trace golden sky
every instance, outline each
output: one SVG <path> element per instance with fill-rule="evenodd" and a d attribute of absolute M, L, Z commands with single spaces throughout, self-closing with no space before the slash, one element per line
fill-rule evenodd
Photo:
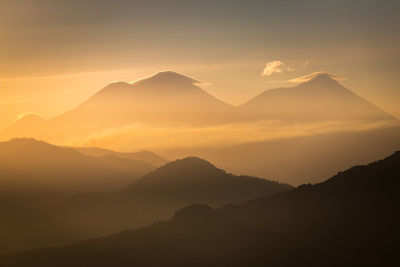
<path fill-rule="evenodd" d="M 206 83 L 200 86 L 217 97 L 233 105 L 238 105 L 266 89 L 294 85 L 288 80 L 317 71 L 327 71 L 347 79 L 340 82 L 347 87 L 395 116 L 400 117 L 400 84 L 398 76 L 400 72 L 400 20 L 399 16 L 400 6 L 396 1 L 267 1 L 82 1 L 0 0 L 0 128 L 7 127 L 20 113 L 37 112 L 47 119 L 74 107 L 111 82 L 119 80 L 132 81 L 161 70 L 170 69 L 189 75 Z"/>

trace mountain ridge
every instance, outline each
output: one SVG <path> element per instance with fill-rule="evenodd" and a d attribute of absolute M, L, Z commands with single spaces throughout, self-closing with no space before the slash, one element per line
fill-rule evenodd
<path fill-rule="evenodd" d="M 220 100 L 196 85 L 199 81 L 187 76 L 171 71 L 164 71 L 132 83 L 122 82 L 111 83 L 93 95 L 73 109 L 48 120 L 31 123 L 18 122 L 18 125 L 12 125 L 1 133 L 2 139 L 9 139 L 13 137 L 33 137 L 51 142 L 64 143 L 75 142 L 110 129 L 116 128 L 135 123 L 141 123 L 145 125 L 170 126 L 212 126 L 246 121 L 275 120 L 291 123 L 334 121 L 362 121 L 367 122 L 395 120 L 395 118 L 343 86 L 333 77 L 326 73 L 321 73 L 309 80 L 294 87 L 278 88 L 265 91 L 239 106 L 235 107 Z"/>
<path fill-rule="evenodd" d="M 56 146 L 43 141 L 39 141 L 32 138 L 17 138 L 4 142 L 0 142 L 0 179 L 2 182 L 1 192 L 4 193 L 9 192 L 15 194 L 23 192 L 36 194 L 44 189 L 44 192 L 70 192 L 76 190 L 84 192 L 88 190 L 115 190 L 133 181 L 142 175 L 155 168 L 152 164 L 143 161 L 130 159 L 122 159 L 117 157 L 111 158 L 99 158 L 85 155 L 71 148 Z"/>

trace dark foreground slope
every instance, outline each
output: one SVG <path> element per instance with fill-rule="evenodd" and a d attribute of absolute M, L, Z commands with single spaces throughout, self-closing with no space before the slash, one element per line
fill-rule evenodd
<path fill-rule="evenodd" d="M 39 250 L 0 257 L 0 262 L 5 266 L 178 266 L 396 266 L 399 231 L 398 227 L 400 160 L 400 151 L 385 159 L 363 166 L 357 166 L 338 174 L 325 182 L 315 185 L 304 185 L 288 192 L 238 205 L 230 205 L 215 210 L 203 205 L 194 205 L 178 211 L 172 220 L 136 230 L 125 231 L 106 238 L 91 240 L 72 246 Z"/>

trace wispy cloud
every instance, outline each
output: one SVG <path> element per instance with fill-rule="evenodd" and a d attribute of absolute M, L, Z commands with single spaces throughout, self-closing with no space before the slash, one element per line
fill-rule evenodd
<path fill-rule="evenodd" d="M 308 81 L 314 78 L 319 75 L 326 75 L 330 77 L 332 79 L 338 81 L 346 80 L 346 78 L 330 73 L 324 71 L 320 71 L 318 72 L 314 72 L 314 73 L 303 76 L 288 80 L 288 82 L 299 83 L 307 82 Z"/>
<path fill-rule="evenodd" d="M 42 114 L 35 112 L 25 112 L 23 113 L 22 113 L 18 115 L 17 116 L 16 121 L 23 119 L 26 117 L 32 117 L 43 118 Z"/>
<path fill-rule="evenodd" d="M 324 75 L 328 76 L 332 79 L 337 81 L 341 81 L 346 80 L 346 78 L 342 76 L 340 76 L 324 71 L 319 71 L 313 73 L 298 77 L 286 80 L 271 80 L 266 82 L 269 83 L 302 83 L 307 82 L 320 75 Z"/>
<path fill-rule="evenodd" d="M 296 69 L 293 67 L 291 67 L 281 61 L 277 60 L 269 62 L 268 62 L 264 68 L 261 75 L 264 76 L 269 76 L 275 73 L 280 73 L 293 71 Z"/>

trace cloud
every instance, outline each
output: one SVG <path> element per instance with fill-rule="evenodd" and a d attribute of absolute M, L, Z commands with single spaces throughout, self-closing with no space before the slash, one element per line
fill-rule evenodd
<path fill-rule="evenodd" d="M 281 61 L 277 60 L 269 62 L 268 62 L 263 70 L 261 75 L 264 76 L 269 76 L 275 73 L 279 73 L 288 72 L 294 71 L 296 69 L 293 67 L 291 67 Z"/>
<path fill-rule="evenodd" d="M 288 82 L 299 83 L 301 83 L 309 81 L 319 75 L 324 75 L 328 76 L 332 79 L 338 81 L 346 80 L 346 78 L 324 71 L 317 71 L 319 72 L 314 72 L 314 73 L 303 76 L 288 80 Z"/>

